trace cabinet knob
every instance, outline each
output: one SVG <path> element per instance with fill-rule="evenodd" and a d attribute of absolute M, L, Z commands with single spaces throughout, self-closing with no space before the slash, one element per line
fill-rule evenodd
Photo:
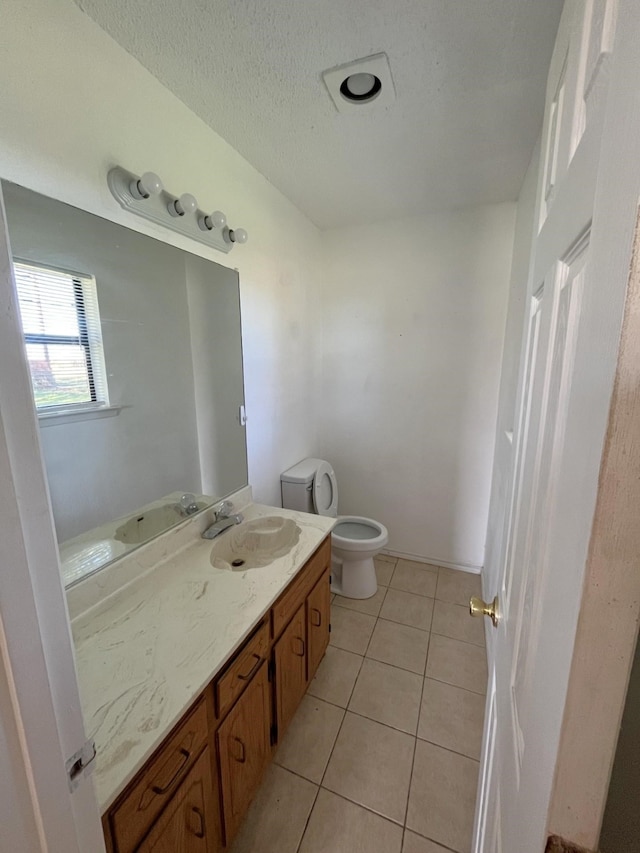
<path fill-rule="evenodd" d="M 304 640 L 300 637 L 294 637 L 294 645 L 299 649 L 297 652 L 295 646 L 293 652 L 296 656 L 303 657 L 305 653 L 305 644 Z"/>

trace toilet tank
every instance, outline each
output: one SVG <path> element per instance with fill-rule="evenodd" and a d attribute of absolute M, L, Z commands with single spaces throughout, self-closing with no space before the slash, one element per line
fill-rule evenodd
<path fill-rule="evenodd" d="M 313 458 L 306 458 L 281 474 L 282 507 L 285 508 L 315 514 L 312 492 L 314 475 L 321 460 Z"/>

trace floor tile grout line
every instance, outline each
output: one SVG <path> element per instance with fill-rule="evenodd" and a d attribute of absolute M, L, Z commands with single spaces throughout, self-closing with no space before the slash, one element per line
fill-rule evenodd
<path fill-rule="evenodd" d="M 421 690 L 421 694 L 418 711 L 418 720 L 416 726 L 416 732 L 412 733 L 398 727 L 371 717 L 347 707 L 339 706 L 317 697 L 312 696 L 311 698 L 329 705 L 343 712 L 343 716 L 320 782 L 310 778 L 299 772 L 277 761 L 277 752 L 273 760 L 276 765 L 317 786 L 321 786 L 337 740 L 345 718 L 348 713 L 390 729 L 399 733 L 430 744 L 451 753 L 478 763 L 480 759 L 446 746 L 429 738 L 420 736 L 417 732 L 425 686 L 424 683 L 428 678 L 422 677 L 423 684 Z"/>
<path fill-rule="evenodd" d="M 465 758 L 478 764 L 480 763 L 480 758 L 475 758 L 459 751 L 445 746 L 430 739 L 416 735 L 417 739 L 425 743 L 428 743 L 438 748 L 459 756 Z"/>
<path fill-rule="evenodd" d="M 423 834 L 416 830 L 406 826 L 406 818 L 404 824 L 378 812 L 368 806 L 354 800 L 343 794 L 334 791 L 326 787 L 320 783 L 313 782 L 306 777 L 282 765 L 276 765 L 281 769 L 314 786 L 316 789 L 314 800 L 306 820 L 304 829 L 295 852 L 299 853 L 308 825 L 310 819 L 317 801 L 320 791 L 323 790 L 380 818 L 402 829 L 404 842 L 404 834 L 407 830 L 422 838 L 438 844 L 451 853 L 458 853 L 458 852 L 444 845 L 439 841 Z"/>
<path fill-rule="evenodd" d="M 299 853 L 301 847 L 314 809 L 324 780 L 343 726 L 347 715 L 347 708 L 342 708 L 343 716 L 335 738 L 333 743 L 318 786 L 312 807 L 305 823 L 305 827 L 295 853 Z M 361 656 L 361 660 L 351 692 L 347 701 L 347 707 L 351 699 L 352 695 L 364 661 L 364 656 Z"/>
<path fill-rule="evenodd" d="M 407 732 L 406 729 L 402 729 L 385 722 L 379 720 L 362 713 L 355 711 L 348 707 L 344 710 L 348 713 L 390 729 L 396 732 L 415 738 L 417 737 L 417 722 L 416 725 L 416 732 Z"/>
<path fill-rule="evenodd" d="M 435 681 L 441 684 L 445 684 L 456 689 L 472 694 L 472 695 L 486 697 L 486 693 L 479 693 L 470 689 L 467 687 L 463 687 L 459 685 L 444 681 L 440 678 L 435 678 L 434 676 L 425 674 L 426 679 Z"/>
<path fill-rule="evenodd" d="M 312 815 L 321 789 L 320 785 L 318 785 L 315 794 L 313 802 L 306 819 L 305 824 L 298 843 L 296 847 L 296 853 L 300 853 L 300 850 Z"/>
<path fill-rule="evenodd" d="M 446 684 L 452 687 L 455 687 L 473 694 L 486 697 L 486 690 L 482 693 L 472 690 L 467 687 L 462 687 L 461 685 L 446 681 L 441 678 L 437 678 L 432 675 L 427 675 L 425 671 L 425 677 L 443 684 Z M 428 658 L 427 660 L 427 666 L 428 664 Z"/>
<path fill-rule="evenodd" d="M 344 711 L 341 723 L 332 746 L 319 784 L 321 788 L 332 758 L 346 718 L 348 710 L 348 705 L 351 700 L 355 686 L 364 662 L 364 656 L 363 656 L 350 693 L 347 702 L 347 707 L 343 709 Z"/>
<path fill-rule="evenodd" d="M 406 833 L 409 805 L 411 794 L 415 764 L 415 760 L 418 743 L 418 734 L 422 709 L 422 704 L 424 695 L 426 676 L 426 669 L 427 667 L 431 642 L 431 632 L 429 632 L 429 638 L 427 646 L 427 653 L 426 653 L 424 670 L 422 678 L 422 686 L 418 710 L 418 718 L 416 728 L 416 736 L 414 746 L 408 789 L 403 828 L 403 847 L 404 845 L 404 834 Z"/>
<path fill-rule="evenodd" d="M 410 732 L 369 716 L 361 712 L 354 710 L 349 706 L 354 693 L 358 678 L 361 673 L 364 664 L 367 660 L 387 666 L 420 678 L 424 682 L 425 676 L 409 670 L 371 658 L 363 658 L 361 664 L 348 700 L 349 704 L 345 707 L 315 694 L 307 694 L 313 699 L 322 702 L 332 707 L 355 715 L 387 727 L 416 738 L 416 732 Z M 421 697 L 424 687 L 424 683 L 421 689 Z"/>
<path fill-rule="evenodd" d="M 321 784 L 320 789 L 330 793 L 335 796 L 339 797 L 347 802 L 359 807 L 370 813 L 375 815 L 384 820 L 394 825 L 404 831 L 404 826 L 402 822 L 389 817 L 389 816 L 381 813 L 370 807 L 350 798 L 346 795 L 342 793 L 339 793 Z"/>
<path fill-rule="evenodd" d="M 437 600 L 434 595 L 425 595 L 421 593 L 414 590 L 408 590 L 404 588 L 390 586 L 389 585 L 389 589 L 397 592 L 401 592 L 412 595 L 415 595 L 421 598 L 425 598 L 433 600 Z"/>
<path fill-rule="evenodd" d="M 383 621 L 390 622 L 420 631 L 423 633 L 430 633 L 430 629 L 426 629 L 422 628 L 395 620 L 388 617 L 379 615 L 377 618 Z"/>
<path fill-rule="evenodd" d="M 441 847 L 447 853 L 460 853 L 460 851 L 457 851 L 452 848 L 433 838 L 428 836 L 424 835 L 416 830 L 409 828 L 405 828 L 405 832 L 407 831 L 412 833 L 416 835 L 420 838 L 431 842 Z"/>
<path fill-rule="evenodd" d="M 440 631 L 434 631 L 432 627 L 431 633 L 444 638 L 449 639 L 479 648 L 485 649 L 487 645 L 483 642 L 482 644 L 475 643 L 472 641 L 462 639 L 459 637 L 454 637 L 450 635 L 444 634 Z"/>

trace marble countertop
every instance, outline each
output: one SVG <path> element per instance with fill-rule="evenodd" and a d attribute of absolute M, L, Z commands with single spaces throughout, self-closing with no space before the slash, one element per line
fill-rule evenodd
<path fill-rule="evenodd" d="M 302 532 L 292 551 L 265 567 L 242 572 L 217 569 L 209 563 L 213 542 L 201 538 L 198 524 L 186 544 L 119 588 L 96 600 L 84 597 L 87 608 L 72 618 L 77 668 L 87 736 L 96 742 L 97 756 L 94 777 L 100 810 L 104 812 L 158 747 L 166 735 L 248 635 L 335 524 L 333 519 L 250 503 L 243 510 L 246 519 L 277 515 L 294 519 Z"/>

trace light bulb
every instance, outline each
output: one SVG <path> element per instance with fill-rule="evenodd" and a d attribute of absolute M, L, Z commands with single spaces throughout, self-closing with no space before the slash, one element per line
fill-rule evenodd
<path fill-rule="evenodd" d="M 216 210 L 207 217 L 207 218 L 215 228 L 221 229 L 224 228 L 227 223 L 227 219 L 225 214 L 222 211 Z"/>
<path fill-rule="evenodd" d="M 215 211 L 210 214 L 199 218 L 199 224 L 202 231 L 211 231 L 215 228 L 222 229 L 226 226 L 227 221 L 226 216 L 222 211 Z"/>
<path fill-rule="evenodd" d="M 130 184 L 130 189 L 135 198 L 142 199 L 146 199 L 153 195 L 159 194 L 163 189 L 163 185 L 161 180 L 157 174 L 149 171 L 144 173 L 139 179 L 133 180 Z"/>
<path fill-rule="evenodd" d="M 247 231 L 241 228 L 229 230 L 229 236 L 232 242 L 241 244 L 245 244 L 248 239 L 248 235 Z"/>
<path fill-rule="evenodd" d="M 175 216 L 184 216 L 185 214 L 194 212 L 197 208 L 198 204 L 196 199 L 191 193 L 184 193 L 179 198 L 168 205 L 169 212 Z"/>

